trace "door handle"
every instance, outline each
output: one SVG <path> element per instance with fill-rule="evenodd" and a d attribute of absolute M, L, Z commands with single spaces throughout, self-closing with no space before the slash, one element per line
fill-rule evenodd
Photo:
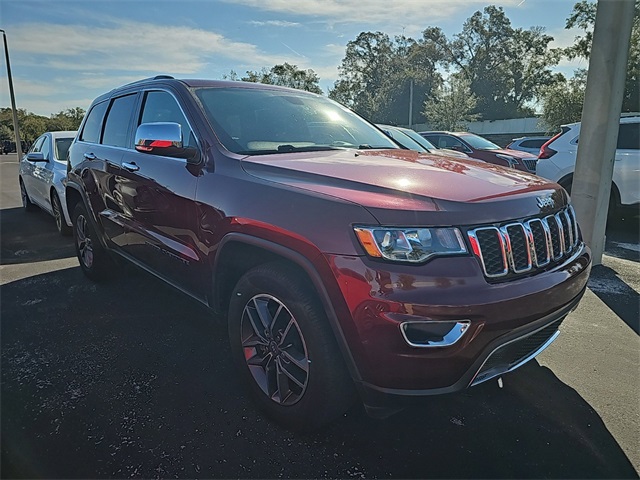
<path fill-rule="evenodd" d="M 122 167 L 131 172 L 134 172 L 139 170 L 139 166 L 134 162 L 128 163 L 130 162 L 123 162 L 122 165 Z"/>
<path fill-rule="evenodd" d="M 84 153 L 84 158 L 88 160 L 95 160 L 97 158 L 95 154 L 91 153 Z"/>

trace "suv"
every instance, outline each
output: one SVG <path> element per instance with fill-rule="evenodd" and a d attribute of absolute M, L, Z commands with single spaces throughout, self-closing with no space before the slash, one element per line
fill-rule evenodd
<path fill-rule="evenodd" d="M 73 219 L 75 245 L 81 268 L 91 279 L 102 280 L 113 272 L 112 256 L 123 258 L 171 284 L 217 312 L 226 312 L 232 360 L 255 403 L 268 415 L 291 428 L 312 430 L 345 413 L 358 394 L 370 414 L 384 417 L 408 401 L 436 394 L 457 391 L 511 371 L 534 357 L 556 338 L 561 321 L 576 307 L 585 290 L 591 264 L 589 249 L 583 244 L 568 197 L 558 185 L 524 173 L 470 160 L 433 156 L 402 149 L 378 129 L 344 107 L 318 94 L 252 83 L 174 79 L 162 76 L 123 86 L 94 100 L 70 149 L 66 200 Z"/>
<path fill-rule="evenodd" d="M 429 131 L 431 132 L 420 132 L 421 135 L 438 148 L 443 148 L 455 150 L 466 154 L 473 158 L 479 159 L 489 163 L 511 167 L 523 171 L 533 173 L 535 172 L 536 156 L 526 152 L 501 147 L 480 136 L 466 132 Z"/>
<path fill-rule="evenodd" d="M 617 142 L 609 207 L 609 217 L 615 216 L 625 210 L 631 211 L 637 215 L 640 205 L 640 114 L 629 114 L 621 117 Z M 581 122 L 561 126 L 561 131 L 542 146 L 538 160 L 536 173 L 540 176 L 559 183 L 570 193 L 573 180 Z"/>

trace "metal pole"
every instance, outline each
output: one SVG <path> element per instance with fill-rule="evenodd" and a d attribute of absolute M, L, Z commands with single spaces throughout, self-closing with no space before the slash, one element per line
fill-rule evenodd
<path fill-rule="evenodd" d="M 589 66 L 574 179 L 572 187 L 572 199 L 585 241 L 592 249 L 594 265 L 601 264 L 605 241 L 605 233 L 620 117 L 626 74 L 630 39 L 634 15 L 634 0 L 619 0 L 615 1 L 599 0 L 597 10 Z"/>
<path fill-rule="evenodd" d="M 412 124 L 413 108 L 413 91 L 414 83 L 412 78 L 410 81 L 410 89 L 409 110 L 409 128 L 412 128 L 413 122 Z"/>
<path fill-rule="evenodd" d="M 9 87 L 10 93 L 10 98 L 13 117 L 14 132 L 15 136 L 17 157 L 19 161 L 22 157 L 22 152 L 20 135 L 18 123 L 17 108 L 16 108 L 12 77 L 11 71 L 6 33 L 4 30 L 0 29 L 3 35 L 5 54 Z"/>

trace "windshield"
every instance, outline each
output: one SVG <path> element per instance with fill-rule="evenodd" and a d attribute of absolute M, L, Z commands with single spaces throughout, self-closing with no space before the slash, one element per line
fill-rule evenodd
<path fill-rule="evenodd" d="M 405 134 L 411 138 L 417 143 L 421 145 L 424 149 L 429 150 L 436 150 L 436 147 L 425 138 L 418 133 L 413 130 L 409 129 L 402 128 L 401 131 Z"/>
<path fill-rule="evenodd" d="M 472 134 L 461 134 L 460 137 L 475 149 L 484 150 L 491 150 L 500 149 L 501 147 L 479 136 Z"/>
<path fill-rule="evenodd" d="M 69 148 L 72 142 L 73 138 L 56 138 L 55 141 L 55 155 L 58 160 L 63 161 L 67 161 L 67 157 Z"/>
<path fill-rule="evenodd" d="M 393 149 L 398 147 L 387 136 L 347 109 L 327 98 L 302 92 L 249 88 L 232 88 L 200 88 L 195 91 L 203 106 L 206 114 L 219 139 L 228 150 L 237 154 L 256 155 L 300 151 L 332 150 L 342 148 L 358 148 Z"/>
<path fill-rule="evenodd" d="M 428 151 L 418 143 L 410 137 L 401 129 L 389 126 L 379 125 L 379 129 L 380 128 L 398 143 L 406 148 L 423 153 Z"/>

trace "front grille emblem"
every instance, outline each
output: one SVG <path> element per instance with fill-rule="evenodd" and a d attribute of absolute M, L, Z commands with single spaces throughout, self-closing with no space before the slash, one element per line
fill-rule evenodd
<path fill-rule="evenodd" d="M 540 209 L 549 208 L 554 208 L 555 206 L 555 202 L 552 196 L 551 195 L 547 195 L 545 196 L 541 196 L 536 198 L 536 200 L 537 204 Z"/>

